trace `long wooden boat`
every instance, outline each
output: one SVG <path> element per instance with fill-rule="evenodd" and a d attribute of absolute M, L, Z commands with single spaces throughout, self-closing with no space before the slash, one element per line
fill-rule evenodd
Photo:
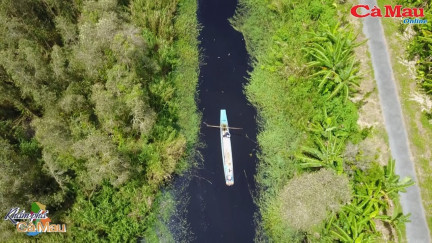
<path fill-rule="evenodd" d="M 226 183 L 226 185 L 231 186 L 234 184 L 234 180 L 233 163 L 232 155 L 231 142 L 230 138 L 231 136 L 229 130 L 228 121 L 225 108 L 220 111 L 220 127 L 221 145 L 223 164 L 224 172 Z"/>

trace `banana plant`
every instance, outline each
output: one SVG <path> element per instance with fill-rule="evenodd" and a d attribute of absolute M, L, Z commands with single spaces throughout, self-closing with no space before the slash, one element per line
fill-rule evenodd
<path fill-rule="evenodd" d="M 303 49 L 312 60 L 308 63 L 308 67 L 315 69 L 315 72 L 310 76 L 311 78 L 318 77 L 319 83 L 318 88 L 323 94 L 330 93 L 328 99 L 330 99 L 341 93 L 345 96 L 345 101 L 349 96 L 350 92 L 354 91 L 360 77 L 358 74 L 358 62 L 354 62 L 354 48 L 362 44 L 354 42 L 355 38 L 350 31 L 341 28 L 337 25 L 332 28 L 326 25 L 326 31 L 323 33 L 312 33 L 313 37 L 311 42 L 307 47 Z"/>
<path fill-rule="evenodd" d="M 314 147 L 310 146 L 302 146 L 301 151 L 296 157 L 302 162 L 300 165 L 301 168 L 318 168 L 325 167 L 334 169 L 340 175 L 343 171 L 343 160 L 341 154 L 344 147 L 344 139 L 340 139 L 334 136 L 330 133 L 327 140 L 321 137 L 315 136 L 314 139 Z"/>
<path fill-rule="evenodd" d="M 411 222 L 409 218 L 410 218 L 411 214 L 410 213 L 405 215 L 400 211 L 402 210 L 394 210 L 392 215 L 391 216 L 385 215 L 381 215 L 376 217 L 376 218 L 381 220 L 384 222 L 388 223 L 394 228 L 395 228 L 399 237 L 402 235 L 402 229 L 406 222 Z"/>
<path fill-rule="evenodd" d="M 379 239 L 380 233 L 376 228 L 376 220 L 388 223 L 400 234 L 402 226 L 409 221 L 410 215 L 404 215 L 400 209 L 394 209 L 392 215 L 386 214 L 390 207 L 390 200 L 396 198 L 398 193 L 406 190 L 406 188 L 414 183 L 411 179 L 406 179 L 400 180 L 398 175 L 394 173 L 395 164 L 394 160 L 390 160 L 387 166 L 382 169 L 379 167 L 373 167 L 367 171 L 356 170 L 354 177 L 354 181 L 353 190 L 355 195 L 350 203 L 342 207 L 338 213 L 333 213 L 327 222 L 324 230 L 326 234 L 331 234 L 334 240 L 342 242 L 373 242 Z"/>
<path fill-rule="evenodd" d="M 308 127 L 306 129 L 311 132 L 315 135 L 322 138 L 329 139 L 330 135 L 332 135 L 338 138 L 344 139 L 347 137 L 348 133 L 343 129 L 341 127 L 337 122 L 338 117 L 330 116 L 327 112 L 326 108 L 324 106 L 323 111 L 323 117 L 320 121 L 316 121 L 312 123 L 310 123 Z"/>
<path fill-rule="evenodd" d="M 359 87 L 358 79 L 362 78 L 358 75 L 359 70 L 357 66 L 359 64 L 353 61 L 352 60 L 350 65 L 340 70 L 339 69 L 339 73 L 335 73 L 334 78 L 334 82 L 336 86 L 328 98 L 329 99 L 335 97 L 338 93 L 342 92 L 344 94 L 345 100 L 347 100 L 349 96 L 350 92 L 356 91 L 354 87 Z"/>
<path fill-rule="evenodd" d="M 336 215 L 332 215 L 333 219 L 331 219 L 327 225 L 326 229 L 330 234 L 334 240 L 338 240 L 342 242 L 370 242 L 376 239 L 378 235 L 374 227 L 370 225 L 371 220 L 370 219 L 369 212 L 363 211 L 356 206 L 352 204 L 343 207 L 341 211 Z"/>
<path fill-rule="evenodd" d="M 415 183 L 411 178 L 405 177 L 404 179 L 400 180 L 400 176 L 396 174 L 395 173 L 395 161 L 391 159 L 390 161 L 389 159 L 388 165 L 384 167 L 383 193 L 387 194 L 388 196 L 393 197 L 397 196 L 398 192 L 406 192 L 406 188 L 407 188 L 415 184 Z"/>

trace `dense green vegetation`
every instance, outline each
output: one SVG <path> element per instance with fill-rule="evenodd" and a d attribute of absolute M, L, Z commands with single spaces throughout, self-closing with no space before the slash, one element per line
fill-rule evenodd
<path fill-rule="evenodd" d="M 344 19 L 346 7 L 343 2 L 324 1 L 272 0 L 267 1 L 242 0 L 241 7 L 232 21 L 235 27 L 244 34 L 248 50 L 253 59 L 250 82 L 246 88 L 247 97 L 258 109 L 261 130 L 258 136 L 260 150 L 257 178 L 259 192 L 256 201 L 259 207 L 257 240 L 275 242 L 298 242 L 302 241 L 323 242 L 362 242 L 400 239 L 400 231 L 408 217 L 402 214 L 397 202 L 398 193 L 414 183 L 409 179 L 400 180 L 394 172 L 394 162 L 390 161 L 386 166 L 380 165 L 373 156 L 367 155 L 356 144 L 368 135 L 369 129 L 360 130 L 357 125 L 359 103 L 353 103 L 351 99 L 361 78 L 358 73 L 358 65 L 353 50 L 357 46 L 355 33 Z M 327 211 L 325 215 L 317 214 L 317 208 Z M 331 181 L 339 181 L 336 186 Z M 389 233 L 384 228 L 392 229 Z"/>
<path fill-rule="evenodd" d="M 85 242 L 96 241 L 134 241 L 139 236 L 155 242 L 164 233 L 157 224 L 160 209 L 165 206 L 160 189 L 172 176 L 188 167 L 186 159 L 196 142 L 199 121 L 194 102 L 197 79 L 198 65 L 196 0 L 168 0 L 156 1 L 134 0 L 71 1 L 51 0 L 5 0 L 0 3 L 0 27 L 2 35 L 0 39 L 0 194 L 3 212 L 17 206 L 28 211 L 31 203 L 37 201 L 47 205 L 52 223 L 67 223 L 67 234 L 42 234 L 37 236 L 40 240 Z M 1 221 L 1 240 L 12 241 L 26 236 L 17 233 L 10 221 Z M 164 235 L 166 241 L 170 236 Z"/>
<path fill-rule="evenodd" d="M 424 8 L 425 15 L 424 19 L 429 21 L 425 24 L 419 24 L 413 25 L 414 30 L 415 34 L 409 47 L 410 58 L 417 58 L 417 77 L 421 85 L 428 94 L 432 96 L 432 47 L 431 49 L 432 41 L 432 24 L 430 20 L 432 19 L 432 15 L 431 0 L 400 0 L 399 2 L 407 6 L 413 6 L 421 8 Z"/>

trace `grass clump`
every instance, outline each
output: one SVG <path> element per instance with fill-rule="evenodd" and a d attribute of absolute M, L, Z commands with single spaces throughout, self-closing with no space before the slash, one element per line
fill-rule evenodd
<path fill-rule="evenodd" d="M 283 220 L 288 223 L 290 227 L 296 230 L 307 232 L 311 232 L 313 228 L 319 225 L 322 221 L 326 219 L 328 212 L 336 212 L 345 204 L 350 201 L 352 197 L 348 179 L 346 176 L 336 174 L 333 170 L 324 169 L 317 172 L 302 174 L 291 179 L 280 194 L 282 204 L 281 209 Z"/>

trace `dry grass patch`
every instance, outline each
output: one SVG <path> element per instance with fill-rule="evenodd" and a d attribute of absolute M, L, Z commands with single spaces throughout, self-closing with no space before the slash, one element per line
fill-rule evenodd
<path fill-rule="evenodd" d="M 292 179 L 285 187 L 280 195 L 282 204 L 281 210 L 282 216 L 293 229 L 310 232 L 317 226 L 326 219 L 328 212 L 337 212 L 341 206 L 347 203 L 351 200 L 351 191 L 349 185 L 349 181 L 347 177 L 343 175 L 336 175 L 332 170 L 323 169 L 314 173 L 306 173 Z"/>

